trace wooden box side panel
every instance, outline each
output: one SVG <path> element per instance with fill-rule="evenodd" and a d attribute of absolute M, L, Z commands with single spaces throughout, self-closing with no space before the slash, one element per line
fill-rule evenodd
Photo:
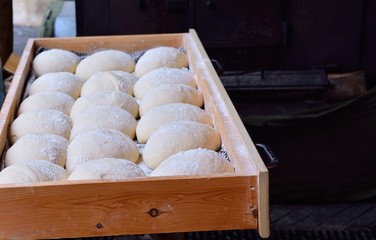
<path fill-rule="evenodd" d="M 184 38 L 184 46 L 190 58 L 191 67 L 195 72 L 199 87 L 204 96 L 206 110 L 210 112 L 213 118 L 215 126 L 220 132 L 222 137 L 222 140 L 229 154 L 236 162 L 239 172 L 249 175 L 250 174 L 258 174 L 258 172 L 268 172 L 239 116 L 220 80 L 213 67 L 210 60 L 206 54 L 195 32 L 193 32 Z"/>
<path fill-rule="evenodd" d="M 254 177 L 233 177 L 223 178 L 159 179 L 154 179 L 124 182 L 109 182 L 62 184 L 46 184 L 39 186 L 0 188 L 0 238 L 4 239 L 25 238 L 64 238 L 88 236 L 101 236 L 135 234 L 217 230 L 228 229 L 255 229 L 258 224 L 249 202 L 256 202 L 256 194 L 250 191 L 258 179 Z"/>
<path fill-rule="evenodd" d="M 269 174 L 267 169 L 247 131 L 220 80 L 195 31 L 190 29 L 190 34 L 184 38 L 184 45 L 188 54 L 193 59 L 190 59 L 191 66 L 190 67 L 194 69 L 200 90 L 204 93 L 204 98 L 206 110 L 210 112 L 213 118 L 215 127 L 220 131 L 223 143 L 228 154 L 233 163 L 237 173 L 247 175 L 257 175 L 258 182 L 256 186 L 257 192 L 257 203 L 256 207 L 258 212 L 258 229 L 260 236 L 267 238 L 270 234 L 269 219 Z"/>
<path fill-rule="evenodd" d="M 129 52 L 133 52 L 148 49 L 155 47 L 162 46 L 169 46 L 178 48 L 182 46 L 182 38 L 185 33 L 180 33 L 176 34 L 164 34 L 160 35 L 156 34 L 136 35 L 118 36 L 108 36 L 88 37 L 66 38 L 44 38 L 36 39 L 35 42 L 36 47 L 57 48 L 86 53 L 102 49 L 114 49 L 121 50 Z"/>
<path fill-rule="evenodd" d="M 23 54 L 13 78 L 11 85 L 7 93 L 3 104 L 1 108 L 0 115 L 0 148 L 2 153 L 6 144 L 8 136 L 8 130 L 10 125 L 13 120 L 19 104 L 21 100 L 21 95 L 22 95 L 25 83 L 29 75 L 30 66 L 33 58 L 34 46 L 34 41 L 30 39 L 27 43 Z"/>

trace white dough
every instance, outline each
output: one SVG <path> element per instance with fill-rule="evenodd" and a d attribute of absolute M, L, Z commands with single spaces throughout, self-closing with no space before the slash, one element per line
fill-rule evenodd
<path fill-rule="evenodd" d="M 122 71 L 109 71 L 107 72 L 100 72 L 93 75 L 86 81 L 81 90 L 81 96 L 85 96 L 91 93 L 101 91 L 120 91 L 128 94 L 133 96 L 133 88 L 137 79 L 137 77 L 130 73 Z"/>
<path fill-rule="evenodd" d="M 160 68 L 149 72 L 138 79 L 134 86 L 134 96 L 139 99 L 142 99 L 150 89 L 163 84 L 184 84 L 196 88 L 197 86 L 194 75 L 191 71 L 183 69 L 169 68 Z"/>
<path fill-rule="evenodd" d="M 79 135 L 74 138 L 68 146 L 67 153 L 67 157 L 66 168 L 68 172 L 72 172 L 75 168 L 77 166 L 85 162 L 97 159 L 106 158 L 117 158 L 126 159 L 135 162 L 138 160 L 139 155 L 139 151 L 137 146 L 135 142 L 128 136 L 124 134 L 119 131 L 111 129 L 97 129 Z"/>
<path fill-rule="evenodd" d="M 9 137 L 11 144 L 15 143 L 19 138 L 27 134 L 36 133 L 52 134 L 59 135 L 67 139 L 69 139 L 72 123 L 70 117 L 63 113 L 55 110 L 44 110 L 40 111 L 25 112 L 21 114 L 15 119 L 11 125 L 10 130 Z"/>
<path fill-rule="evenodd" d="M 152 89 L 144 96 L 140 102 L 139 109 L 139 113 L 141 117 L 147 112 L 152 109 L 156 107 L 170 103 L 185 103 L 201 107 L 203 106 L 203 98 L 200 92 L 196 89 L 192 87 L 182 84 L 163 84 Z"/>
<path fill-rule="evenodd" d="M 69 116 L 73 119 L 79 114 L 85 111 L 94 107 L 101 106 L 110 106 L 119 107 L 129 112 L 136 118 L 138 117 L 139 107 L 137 100 L 133 97 L 125 93 L 118 91 L 105 91 L 101 92 L 95 92 L 81 97 L 77 99 L 73 105 Z"/>
<path fill-rule="evenodd" d="M 179 68 L 188 67 L 188 60 L 186 54 L 178 49 L 173 47 L 161 46 L 163 47 L 158 47 L 147 50 L 140 58 L 136 64 L 135 68 L 135 72 L 138 77 L 140 77 L 152 70 L 163 67 L 175 68 Z"/>
<path fill-rule="evenodd" d="M 79 97 L 82 85 L 83 85 L 83 81 L 79 78 L 73 74 L 68 72 L 58 72 L 54 73 L 48 73 L 41 76 L 34 81 L 30 86 L 28 92 L 29 95 L 32 95 L 36 93 L 48 91 L 56 91 L 65 93 L 69 95 L 73 98 L 76 99 Z"/>
<path fill-rule="evenodd" d="M 18 110 L 18 115 L 26 112 L 40 110 L 56 110 L 64 113 L 65 114 L 69 115 L 72 107 L 75 101 L 72 97 L 64 93 L 60 92 L 52 91 L 47 92 L 40 92 L 32 95 L 28 97 L 22 101 Z"/>
<path fill-rule="evenodd" d="M 67 180 L 88 180 L 86 179 L 95 180 L 107 180 L 120 181 L 125 180 L 131 178 L 142 177 L 146 176 L 142 169 L 136 164 L 130 161 L 125 159 L 109 158 L 103 158 L 86 162 L 76 167 L 74 171 L 70 175 Z"/>
<path fill-rule="evenodd" d="M 136 120 L 129 112 L 118 107 L 110 106 L 98 106 L 90 109 L 78 115 L 73 121 L 73 125 L 70 136 L 70 140 L 74 139 L 78 135 L 82 133 L 90 131 L 96 129 L 114 129 L 118 130 L 127 135 L 131 138 L 135 138 L 135 132 L 137 124 Z"/>
<path fill-rule="evenodd" d="M 58 165 L 52 163 L 46 160 L 30 160 L 26 161 L 22 161 L 5 168 L 0 173 L 0 184 L 9 184 L 32 183 L 41 182 L 62 181 L 67 179 L 69 174 L 65 169 Z"/>
<path fill-rule="evenodd" d="M 154 169 L 160 165 L 161 163 L 172 155 L 181 151 L 199 148 L 205 148 L 213 150 L 219 150 L 221 143 L 220 135 L 217 130 L 205 124 L 189 121 L 174 121 L 161 126 L 153 133 L 143 149 L 143 159 L 145 163 L 149 168 Z"/>
<path fill-rule="evenodd" d="M 212 121 L 210 115 L 204 110 L 196 106 L 188 104 L 182 103 L 171 103 L 156 107 L 149 111 L 140 119 L 136 128 L 136 132 L 137 140 L 141 143 L 146 143 L 155 130 L 162 125 L 173 121 L 177 121 L 181 120 L 186 121 L 193 121 L 205 124 L 212 126 Z"/>
<path fill-rule="evenodd" d="M 52 49 L 41 52 L 34 59 L 32 68 L 37 77 L 47 73 L 56 72 L 67 72 L 74 73 L 76 68 L 80 61 L 80 57 L 73 52 L 61 49 Z"/>
<path fill-rule="evenodd" d="M 10 147 L 6 153 L 5 160 L 5 166 L 9 166 L 21 161 L 32 160 L 38 159 L 39 160 L 46 160 L 63 167 L 65 166 L 67 148 L 69 141 L 61 136 L 50 134 L 26 134 L 19 139 L 15 144 Z"/>
<path fill-rule="evenodd" d="M 186 151 L 179 152 L 171 156 L 160 164 L 149 176 L 162 176 L 185 175 L 204 175 L 220 173 L 231 173 L 235 171 L 229 161 L 221 154 L 215 151 L 207 149 L 199 148 Z"/>
<path fill-rule="evenodd" d="M 135 62 L 129 54 L 125 52 L 117 50 L 104 50 L 95 53 L 87 57 L 81 61 L 78 65 L 76 69 L 76 73 L 81 79 L 86 80 L 90 78 L 93 74 L 104 71 L 120 71 L 133 72 L 135 67 Z"/>

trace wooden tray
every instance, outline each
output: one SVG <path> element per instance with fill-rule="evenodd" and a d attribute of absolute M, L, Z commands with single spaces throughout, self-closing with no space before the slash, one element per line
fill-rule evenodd
<path fill-rule="evenodd" d="M 129 52 L 144 50 L 158 46 L 185 47 L 190 64 L 190 69 L 195 72 L 199 91 L 203 93 L 206 110 L 211 114 L 215 127 L 221 134 L 223 145 L 236 171 L 232 174 L 222 174 L 206 176 L 151 177 L 119 182 L 101 181 L 50 182 L 34 184 L 16 184 L 0 185 L 0 238 L 12 239 L 37 238 L 62 238 L 100 236 L 198 231 L 248 229 L 257 229 L 261 237 L 269 237 L 268 172 L 213 67 L 195 31 L 191 29 L 188 33 L 153 35 L 144 35 L 39 39 L 29 39 L 0 113 L 0 149 L 4 149 L 7 143 L 7 134 L 9 127 L 15 116 L 30 69 L 35 50 L 40 47 L 58 48 L 81 52 L 88 52 L 103 48 L 119 49 Z"/>

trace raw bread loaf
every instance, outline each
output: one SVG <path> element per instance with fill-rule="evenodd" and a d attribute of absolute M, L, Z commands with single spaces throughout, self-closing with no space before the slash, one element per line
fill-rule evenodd
<path fill-rule="evenodd" d="M 60 92 L 52 91 L 47 92 L 40 92 L 32 95 L 28 97 L 22 101 L 18 110 L 18 115 L 26 112 L 40 110 L 56 110 L 68 115 L 69 115 L 72 107 L 75 101 L 72 97 L 64 93 Z"/>
<path fill-rule="evenodd" d="M 70 140 L 74 139 L 78 135 L 82 133 L 90 131 L 96 129 L 115 129 L 120 131 L 128 136 L 133 139 L 135 138 L 135 132 L 137 124 L 136 120 L 129 112 L 118 107 L 110 106 L 98 106 L 90 109 L 78 115 L 73 121 L 73 125 L 70 136 Z"/>
<path fill-rule="evenodd" d="M 156 107 L 170 103 L 185 103 L 201 107 L 203 106 L 203 98 L 200 92 L 196 89 L 192 87 L 182 84 L 163 84 L 152 89 L 144 96 L 140 102 L 139 109 L 139 113 L 141 117 L 147 112 L 152 109 Z"/>
<path fill-rule="evenodd" d="M 167 68 L 160 68 L 151 71 L 144 75 L 138 79 L 134 86 L 134 96 L 139 99 L 142 99 L 149 90 L 157 86 L 164 84 L 184 84 L 196 88 L 196 83 L 194 75 L 191 71 L 185 69 Z"/>
<path fill-rule="evenodd" d="M 61 49 L 51 49 L 42 52 L 35 57 L 33 61 L 33 65 L 32 68 L 37 77 L 47 73 L 56 72 L 67 72 L 74 73 L 76 68 L 80 61 L 80 57 L 73 52 Z"/>
<path fill-rule="evenodd" d="M 10 147 L 6 153 L 5 160 L 5 166 L 9 166 L 21 161 L 32 160 L 46 160 L 63 167 L 65 166 L 67 149 L 69 142 L 67 139 L 61 136 L 50 134 L 27 134 L 18 139 L 18 140 L 15 144 Z"/>
<path fill-rule="evenodd" d="M 94 107 L 101 106 L 110 106 L 119 107 L 129 112 L 136 118 L 138 117 L 139 106 L 135 98 L 125 93 L 118 91 L 105 91 L 101 92 L 96 92 L 81 97 L 77 99 L 73 105 L 69 116 L 73 119 L 78 115 L 83 112 Z"/>
<path fill-rule="evenodd" d="M 188 67 L 188 59 L 185 53 L 178 49 L 171 47 L 161 46 L 163 47 L 158 47 L 147 50 L 141 57 L 136 64 L 135 68 L 135 72 L 138 77 L 140 77 L 154 69 L 165 67 L 174 68 L 179 68 Z"/>
<path fill-rule="evenodd" d="M 48 91 L 56 91 L 65 93 L 69 95 L 73 98 L 76 99 L 79 97 L 82 85 L 83 85 L 83 81 L 79 78 L 73 74 L 68 72 L 58 72 L 54 73 L 48 73 L 41 76 L 34 81 L 30 86 L 28 92 L 29 95 L 32 95 L 36 93 Z"/>
<path fill-rule="evenodd" d="M 137 146 L 135 142 L 128 136 L 124 134 L 119 131 L 111 129 L 97 129 L 79 135 L 74 138 L 68 146 L 67 153 L 67 157 L 66 168 L 70 173 L 79 165 L 85 162 L 97 159 L 106 158 L 117 158 L 126 159 L 135 162 L 138 160 L 139 155 L 139 151 Z"/>
<path fill-rule="evenodd" d="M 107 72 L 99 72 L 93 75 L 86 81 L 81 90 L 81 96 L 85 96 L 91 93 L 101 91 L 120 91 L 128 94 L 133 96 L 133 88 L 137 79 L 133 74 L 127 72 L 121 71 L 109 71 Z"/>
<path fill-rule="evenodd" d="M 125 180 L 131 178 L 142 177 L 146 176 L 142 169 L 136 164 L 130 161 L 125 159 L 109 158 L 103 158 L 86 162 L 76 167 L 74 171 L 70 175 L 67 180 L 84 180 L 88 179 L 95 180 L 109 180 L 120 181 Z"/>
<path fill-rule="evenodd" d="M 15 143 L 19 138 L 27 134 L 36 133 L 52 134 L 59 135 L 67 139 L 69 139 L 72 123 L 70 117 L 63 113 L 55 110 L 44 110 L 42 111 L 38 111 L 26 112 L 20 115 L 15 119 L 11 125 L 10 130 L 9 137 L 11 144 Z"/>
<path fill-rule="evenodd" d="M 212 127 L 205 124 L 189 121 L 175 121 L 163 125 L 160 127 L 153 133 L 143 149 L 143 159 L 145 163 L 149 168 L 154 169 L 160 165 L 165 160 L 174 154 L 182 151 L 199 148 L 205 148 L 213 150 L 217 150 L 220 148 L 221 142 L 220 134 Z"/>
<path fill-rule="evenodd" d="M 86 80 L 90 78 L 93 74 L 104 71 L 120 71 L 133 72 L 135 67 L 135 62 L 129 54 L 123 51 L 115 50 L 104 50 L 95 53 L 87 57 L 81 61 L 78 65 L 76 69 L 76 73 L 81 79 Z"/>
<path fill-rule="evenodd" d="M 174 121 L 182 120 L 189 121 L 193 121 L 205 124 L 212 126 L 212 121 L 210 115 L 204 110 L 196 106 L 188 104 L 182 103 L 171 103 L 156 107 L 149 111 L 140 119 L 136 128 L 136 132 L 137 140 L 141 143 L 146 143 L 155 130 L 162 125 Z"/>
<path fill-rule="evenodd" d="M 171 156 L 160 164 L 149 176 L 161 176 L 184 175 L 205 175 L 219 173 L 230 173 L 235 171 L 229 161 L 221 154 L 212 150 L 199 148 L 186 151 L 179 152 Z"/>
<path fill-rule="evenodd" d="M 0 184 L 13 184 L 43 182 L 55 181 L 59 181 L 66 180 L 69 174 L 65 169 L 60 166 L 45 160 L 30 160 L 26 161 L 19 162 L 3 169 L 0 173 Z"/>

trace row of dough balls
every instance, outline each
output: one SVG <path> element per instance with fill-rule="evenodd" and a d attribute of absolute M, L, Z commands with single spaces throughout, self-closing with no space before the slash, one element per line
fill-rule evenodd
<path fill-rule="evenodd" d="M 176 68 L 188 67 L 188 60 L 185 54 L 176 48 L 163 46 L 153 48 L 146 51 L 137 62 L 126 52 L 117 50 L 109 50 L 99 51 L 81 60 L 78 55 L 70 51 L 59 49 L 52 49 L 42 52 L 35 57 L 33 61 L 33 71 L 37 77 L 52 72 L 66 72 L 75 73 L 81 80 L 86 80 L 95 73 L 99 72 L 108 71 L 119 70 L 127 72 L 134 72 L 137 77 L 140 77 L 152 70 L 163 67 Z"/>
<path fill-rule="evenodd" d="M 84 163 L 78 166 L 74 172 L 70 174 L 65 169 L 58 165 L 54 164 L 47 160 L 33 160 L 21 161 L 3 169 L 0 173 L 0 184 L 29 183 L 42 182 L 86 179 L 111 180 L 119 181 L 131 178 L 144 177 L 146 176 L 144 172 L 139 166 L 132 162 L 124 159 L 112 158 L 105 158 L 101 159 L 95 159 Z M 233 172 L 233 169 L 224 156 L 215 151 L 199 148 L 180 152 L 171 156 L 160 164 L 158 168 L 151 172 L 150 176 L 164 176 L 187 175 L 191 174 L 202 175 L 213 173 L 224 173 Z"/>
<path fill-rule="evenodd" d="M 153 105 L 143 109 L 148 109 L 144 113 L 167 102 L 187 102 L 196 106 L 202 106 L 202 98 L 196 91 L 194 81 L 181 80 L 181 82 L 178 81 L 173 84 L 167 81 L 165 82 L 157 80 L 142 80 L 147 78 L 141 78 L 136 82 L 137 79 L 129 73 L 117 71 L 118 72 L 100 72 L 94 75 L 84 82 L 72 74 L 66 73 L 55 73 L 53 77 L 49 77 L 53 73 L 47 73 L 38 78 L 30 87 L 29 91 L 30 95 L 21 105 L 19 111 L 19 117 L 26 115 L 29 113 L 37 116 L 31 123 L 36 123 L 40 126 L 34 126 L 32 125 L 27 117 L 25 121 L 19 121 L 20 123 L 18 128 L 25 128 L 22 126 L 27 126 L 33 129 L 40 127 L 44 128 L 43 133 L 46 127 L 52 126 L 52 129 L 47 129 L 48 134 L 51 130 L 56 135 L 46 134 L 27 134 L 18 141 L 9 150 L 7 155 L 12 156 L 16 151 L 16 146 L 27 146 L 26 141 L 34 142 L 34 145 L 40 145 L 38 147 L 34 146 L 29 149 L 42 148 L 42 151 L 47 159 L 63 167 L 66 156 L 64 156 L 64 150 L 68 144 L 66 138 L 68 139 L 69 131 L 63 131 L 70 128 L 71 122 L 63 115 L 69 113 L 69 109 L 71 109 L 70 113 L 72 118 L 76 117 L 81 120 L 82 124 L 74 125 L 70 134 L 70 138 L 72 141 L 76 135 L 77 139 L 81 139 L 76 147 L 76 152 L 82 152 L 82 149 L 86 149 L 87 139 L 93 139 L 100 140 L 102 135 L 108 142 L 108 139 L 114 140 L 111 148 L 109 152 L 113 153 L 113 146 L 119 145 L 121 149 L 125 149 L 127 153 L 131 152 L 135 154 L 122 155 L 121 158 L 133 161 L 127 165 L 130 169 L 130 165 L 133 170 L 138 165 L 132 164 L 138 160 L 138 152 L 133 141 L 134 135 L 131 131 L 123 134 L 114 130 L 109 130 L 91 131 L 90 127 L 88 128 L 86 123 L 90 123 L 89 119 L 96 118 L 98 111 L 100 116 L 108 116 L 105 122 L 110 119 L 114 119 L 119 118 L 116 120 L 132 119 L 133 116 L 133 121 L 128 120 L 125 125 L 132 125 L 131 129 L 134 129 L 136 124 L 134 119 L 137 115 L 138 106 L 132 97 L 126 94 L 133 94 L 132 90 L 134 90 L 134 94 L 145 99 L 151 99 L 148 101 L 141 101 L 140 108 L 141 110 L 141 106 L 147 106 L 148 104 L 141 105 L 144 103 L 148 102 Z M 161 97 L 158 105 L 154 99 L 159 97 L 153 91 L 149 91 L 155 95 L 148 98 L 149 94 L 145 94 L 145 89 L 152 89 L 155 88 L 161 88 L 162 96 L 167 96 L 169 92 L 168 89 L 175 89 L 175 93 L 171 96 L 183 96 L 180 100 L 178 99 L 167 100 Z M 104 106 L 92 107 L 103 104 L 99 99 L 108 99 L 104 101 L 116 102 L 120 102 L 123 104 L 113 104 L 122 107 L 128 111 L 121 110 L 121 108 Z M 167 79 L 171 79 L 171 76 L 176 75 L 179 69 L 172 70 L 168 71 L 152 70 L 153 74 L 150 73 L 149 76 L 161 76 L 161 72 L 166 72 L 170 75 Z M 98 174 L 99 164 L 100 163 L 106 165 L 112 165 L 104 162 L 112 159 L 111 162 L 120 160 L 114 160 L 115 158 L 104 158 L 105 160 L 98 161 L 99 163 L 89 165 L 85 168 L 95 168 Z M 94 151 L 88 150 L 86 154 L 92 154 L 91 158 L 97 158 L 101 156 L 102 151 Z M 67 165 L 67 169 L 73 170 L 80 162 L 75 160 L 72 168 L 71 164 Z M 160 149 L 148 150 L 154 147 L 145 146 L 146 153 L 157 151 Z M 56 81 L 52 83 L 42 84 L 40 83 L 52 78 Z M 90 112 L 88 108 L 93 108 L 92 114 L 78 114 L 82 111 Z M 131 79 L 124 84 L 122 81 L 118 81 L 119 77 Z M 73 179 L 79 179 L 77 176 L 86 175 L 81 171 L 82 173 L 71 175 L 76 177 Z M 55 110 L 46 110 L 34 109 L 37 105 L 40 108 L 53 109 Z M 17 165 L 8 160 L 6 161 L 7 165 Z M 20 137 L 16 135 L 16 139 L 11 138 L 11 142 L 13 143 Z M 110 172 L 106 167 L 102 167 L 103 171 Z M 79 138 L 80 132 L 87 133 Z M 96 146 L 102 146 L 103 142 L 99 144 L 97 140 Z M 15 156 L 7 158 L 10 159 L 17 159 Z M 8 172 L 9 167 L 6 167 L 7 171 L 2 171 L 2 173 Z M 68 87 L 63 84 L 68 82 L 72 84 L 68 84 Z M 184 123 L 183 125 L 187 126 L 192 123 Z M 108 157 L 107 153 L 100 157 Z M 184 70 L 185 75 L 186 74 L 191 72 Z M 101 92 L 99 91 L 104 89 L 108 91 Z M 63 149 L 62 151 L 58 151 L 59 147 Z M 108 88 L 109 83 L 114 83 Z M 121 139 L 127 143 L 119 144 L 122 143 Z M 190 103 L 190 99 L 194 99 L 194 101 Z M 121 172 L 129 172 L 127 169 Z M 144 174 L 138 174 L 138 176 L 144 176 Z M 112 89 L 113 85 L 118 88 Z M 116 168 L 114 162 L 114 166 L 117 170 L 122 168 Z M 91 174 L 89 170 L 84 170 L 87 172 Z M 74 106 L 79 106 L 81 107 L 74 108 Z M 117 101 L 119 99 L 124 99 L 121 101 Z M 192 119 L 183 119 L 187 121 Z M 178 148 L 174 147 L 172 148 L 176 150 Z M 143 171 L 134 171 L 138 173 Z M 80 156 L 78 159 L 83 160 Z M 153 79 L 161 79 L 155 77 Z M 81 87 L 81 91 L 77 90 Z M 143 115 L 141 111 L 139 115 Z M 188 131 L 192 131 L 187 127 Z M 24 150 L 21 152 L 29 152 Z M 31 158 L 26 155 L 29 160 Z M 86 164 L 82 164 L 83 168 Z M 129 173 L 126 177 L 130 177 Z M 183 78 L 175 78 L 178 79 L 185 79 Z M 134 84 L 134 89 L 131 88 Z M 79 94 L 82 97 L 78 98 Z M 97 83 L 95 84 L 88 84 L 90 83 Z M 186 91 L 185 87 L 189 89 Z M 73 130 L 78 129 L 80 130 L 73 131 Z M 202 171 L 204 168 L 200 167 Z M 0 180 L 2 175 L 0 173 Z M 84 86 L 90 86 L 85 88 Z M 178 94 L 182 92 L 184 94 Z M 149 77 L 151 79 L 154 77 Z M 47 104 L 48 106 L 43 106 Z M 75 111 L 76 113 L 72 115 Z M 93 149 L 95 150 L 95 145 Z M 112 100 L 117 99 L 116 101 Z"/>

